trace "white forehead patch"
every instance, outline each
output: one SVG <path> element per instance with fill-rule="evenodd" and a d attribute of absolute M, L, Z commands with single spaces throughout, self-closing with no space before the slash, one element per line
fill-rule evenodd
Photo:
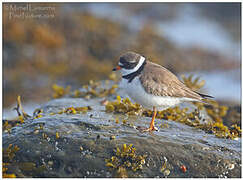
<path fill-rule="evenodd" d="M 133 60 L 135 61 L 130 61 L 130 63 L 135 63 L 137 61 Z"/>
<path fill-rule="evenodd" d="M 127 75 L 131 73 L 135 72 L 141 67 L 145 60 L 145 57 L 141 56 L 137 65 L 132 69 L 123 69 L 122 67 L 122 73 L 123 75 Z"/>

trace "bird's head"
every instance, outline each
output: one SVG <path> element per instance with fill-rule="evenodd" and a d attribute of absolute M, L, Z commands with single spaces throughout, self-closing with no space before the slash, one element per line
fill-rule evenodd
<path fill-rule="evenodd" d="M 134 52 L 130 52 L 130 51 L 120 56 L 119 61 L 117 67 L 113 68 L 113 71 L 116 71 L 121 70 L 122 75 L 126 75 L 137 71 L 144 63 L 146 58 L 141 55 Z"/>

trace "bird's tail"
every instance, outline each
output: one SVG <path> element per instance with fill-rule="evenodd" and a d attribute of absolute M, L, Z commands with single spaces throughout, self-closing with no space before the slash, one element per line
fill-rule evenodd
<path fill-rule="evenodd" d="M 203 98 L 206 99 L 211 98 L 215 98 L 213 96 L 202 94 L 197 92 L 195 92 Z"/>
<path fill-rule="evenodd" d="M 208 105 L 212 105 L 210 102 L 206 101 L 206 100 L 210 98 L 215 98 L 212 96 L 203 94 L 196 92 L 199 96 L 201 96 L 202 99 L 198 102 L 201 102 Z"/>

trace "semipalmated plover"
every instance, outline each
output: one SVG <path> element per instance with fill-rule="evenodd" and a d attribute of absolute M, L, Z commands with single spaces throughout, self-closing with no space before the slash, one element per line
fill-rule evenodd
<path fill-rule="evenodd" d="M 133 52 L 128 52 L 120 56 L 118 66 L 112 71 L 121 70 L 122 76 L 122 80 L 120 85 L 133 100 L 141 105 L 146 108 L 153 109 L 153 114 L 152 119 L 150 123 L 150 127 L 145 131 L 151 131 L 156 130 L 154 124 L 155 116 L 156 118 L 157 109 L 163 110 L 176 105 L 182 102 L 190 101 L 194 101 L 203 102 L 203 99 L 208 98 L 212 98 L 211 96 L 205 95 L 194 91 L 189 88 L 178 79 L 174 74 L 164 67 L 160 65 L 154 63 L 146 59 L 145 57 Z"/>

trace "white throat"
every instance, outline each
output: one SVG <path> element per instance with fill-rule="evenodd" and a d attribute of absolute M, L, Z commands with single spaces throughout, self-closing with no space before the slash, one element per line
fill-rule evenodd
<path fill-rule="evenodd" d="M 145 57 L 141 56 L 137 65 L 132 69 L 123 69 L 122 67 L 121 72 L 123 76 L 133 73 L 134 72 L 135 72 L 141 67 L 145 60 Z"/>

